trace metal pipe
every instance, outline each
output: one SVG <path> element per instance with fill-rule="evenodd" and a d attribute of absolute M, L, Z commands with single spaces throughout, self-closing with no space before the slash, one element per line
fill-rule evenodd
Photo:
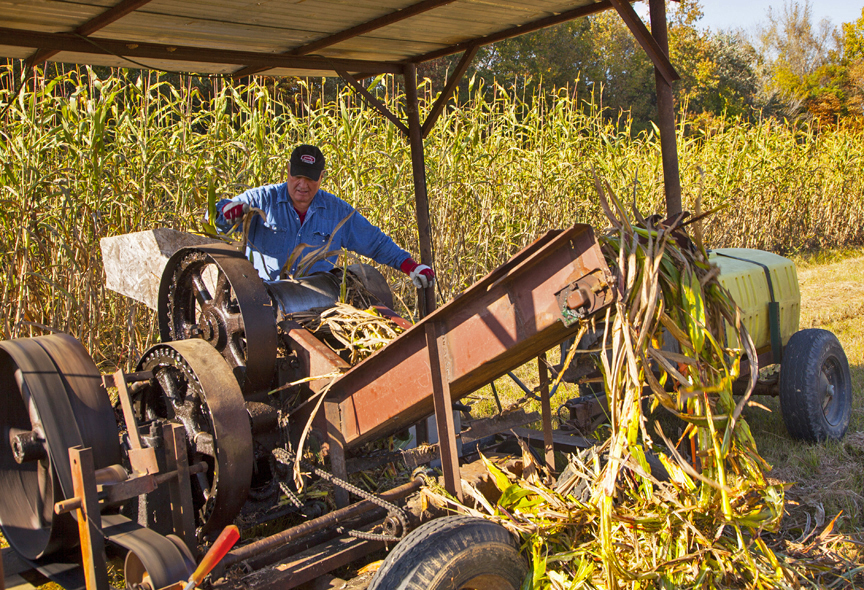
<path fill-rule="evenodd" d="M 373 509 L 378 506 L 367 499 L 296 526 L 229 552 L 222 560 L 222 566 L 226 568 L 264 552 L 275 548 L 311 533 L 336 524 L 345 519 L 352 518 Z M 379 495 L 381 499 L 391 502 L 404 498 L 423 486 L 423 480 L 419 478 Z"/>

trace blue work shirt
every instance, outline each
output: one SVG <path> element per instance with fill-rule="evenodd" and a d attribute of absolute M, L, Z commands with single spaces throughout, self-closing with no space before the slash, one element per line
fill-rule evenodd
<path fill-rule="evenodd" d="M 397 269 L 411 255 L 394 243 L 392 239 L 371 223 L 350 205 L 338 197 L 319 189 L 311 203 L 302 224 L 290 198 L 286 182 L 251 188 L 233 199 L 222 199 L 217 204 L 218 215 L 215 224 L 222 231 L 228 231 L 233 225 L 222 216 L 222 206 L 231 201 L 239 201 L 266 212 L 266 222 L 258 215 L 254 215 L 249 230 L 247 252 L 259 274 L 264 280 L 277 280 L 288 258 L 299 244 L 308 244 L 296 258 L 288 272 L 294 276 L 303 258 L 311 252 L 327 243 L 338 224 L 352 212 L 352 216 L 334 234 L 327 251 L 338 251 L 345 248 Z M 334 267 L 338 253 L 316 263 L 303 274 L 329 270 Z"/>

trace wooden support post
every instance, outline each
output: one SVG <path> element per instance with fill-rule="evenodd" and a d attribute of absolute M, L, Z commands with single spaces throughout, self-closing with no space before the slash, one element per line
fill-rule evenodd
<path fill-rule="evenodd" d="M 447 353 L 438 346 L 437 329 L 435 322 L 428 322 L 425 327 L 426 333 L 426 344 L 429 356 L 432 381 L 434 406 L 445 489 L 460 500 L 462 499 L 461 477 L 459 465 L 455 428 L 453 417 L 453 405 L 449 381 L 442 368 L 442 357 L 446 357 Z"/>
<path fill-rule="evenodd" d="M 74 493 L 82 505 L 76 509 L 83 566 L 87 590 L 109 590 L 104 540 L 101 529 L 101 520 L 92 452 L 91 448 L 73 447 L 68 449 Z"/>
<path fill-rule="evenodd" d="M 412 159 L 412 167 L 415 191 L 416 214 L 419 237 L 420 262 L 434 268 L 429 210 L 423 142 L 423 131 L 419 116 L 419 106 L 416 77 L 416 67 L 413 63 L 405 66 L 403 74 L 406 93 L 406 107 L 408 118 L 409 141 Z M 418 300 L 422 318 L 435 310 L 436 305 L 435 301 L 434 286 L 424 289 L 418 289 Z"/>
<path fill-rule="evenodd" d="M 345 454 L 345 444 L 342 432 L 342 425 L 340 408 L 338 402 L 324 400 L 324 407 L 327 424 L 327 432 L 329 447 L 329 454 L 331 471 L 336 477 L 347 481 L 348 475 Z M 334 498 L 337 508 L 345 508 L 349 503 L 349 492 L 342 487 L 334 486 Z"/>
<path fill-rule="evenodd" d="M 166 451 L 165 456 L 167 471 L 177 473 L 168 481 L 172 515 L 172 522 L 174 534 L 181 538 L 193 554 L 197 554 L 197 542 L 195 532 L 193 499 L 192 499 L 185 431 L 184 427 L 178 424 L 170 423 L 163 426 L 163 439 Z"/>
<path fill-rule="evenodd" d="M 657 95 L 658 125 L 660 132 L 662 162 L 663 166 L 667 216 L 673 217 L 682 212 L 682 200 L 676 137 L 676 123 L 672 89 L 671 85 L 655 66 L 655 79 Z M 663 52 L 668 56 L 668 38 L 665 0 L 649 0 L 652 35 Z"/>
<path fill-rule="evenodd" d="M 551 406 L 549 385 L 548 378 L 548 372 L 546 364 L 546 352 L 537 357 L 538 369 L 538 375 L 540 384 L 541 406 L 544 445 L 546 465 L 551 475 L 555 473 L 555 464 Z"/>

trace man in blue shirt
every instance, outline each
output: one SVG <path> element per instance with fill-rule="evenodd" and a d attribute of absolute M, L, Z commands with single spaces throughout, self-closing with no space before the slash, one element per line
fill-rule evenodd
<path fill-rule="evenodd" d="M 278 280 L 289 256 L 302 244 L 308 245 L 292 262 L 292 268 L 284 270 L 288 274 L 295 275 L 304 256 L 328 243 L 327 251 L 338 251 L 343 247 L 381 263 L 400 270 L 409 275 L 417 288 L 426 288 L 434 283 L 434 273 L 430 267 L 415 262 L 407 252 L 343 200 L 319 188 L 325 167 L 325 159 L 318 147 L 304 144 L 295 148 L 291 155 L 287 182 L 250 189 L 232 199 L 224 199 L 217 203 L 218 215 L 214 224 L 225 232 L 242 219 L 251 208 L 261 209 L 266 216 L 266 221 L 256 214 L 253 218 L 249 229 L 247 252 L 261 277 L 266 280 Z M 334 254 L 315 263 L 305 274 L 332 269 L 338 256 Z"/>

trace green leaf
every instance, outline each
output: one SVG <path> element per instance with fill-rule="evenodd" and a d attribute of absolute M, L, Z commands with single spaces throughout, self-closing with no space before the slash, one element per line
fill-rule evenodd
<path fill-rule="evenodd" d="M 691 342 L 696 354 L 700 354 L 704 346 L 706 319 L 704 301 L 700 284 L 697 276 L 688 268 L 686 274 L 681 277 L 682 305 Z"/>
<path fill-rule="evenodd" d="M 532 492 L 521 487 L 517 484 L 510 484 L 503 492 L 498 502 L 503 507 L 509 509 L 526 497 L 532 494 Z"/>
<path fill-rule="evenodd" d="M 506 474 L 491 461 L 481 453 L 481 457 L 494 480 L 495 484 L 499 491 L 504 492 L 512 485 Z"/>

